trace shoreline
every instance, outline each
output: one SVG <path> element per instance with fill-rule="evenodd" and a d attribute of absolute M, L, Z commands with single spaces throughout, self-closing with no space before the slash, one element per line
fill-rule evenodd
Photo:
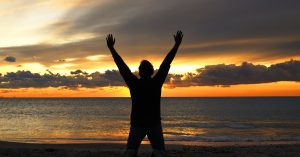
<path fill-rule="evenodd" d="M 114 157 L 120 156 L 121 152 L 125 150 L 125 144 L 109 143 L 85 143 L 51 144 L 24 143 L 12 142 L 0 141 L 0 157 L 13 157 L 26 156 L 45 157 L 58 156 L 72 157 L 74 156 L 78 157 L 91 156 Z M 170 157 L 197 157 L 195 156 L 212 157 L 218 156 L 227 157 L 234 157 L 238 156 L 249 157 L 258 156 L 262 157 L 271 156 L 284 157 L 282 156 L 296 157 L 300 156 L 300 142 L 296 143 L 275 144 L 267 144 L 263 143 L 257 144 L 251 143 L 240 145 L 234 145 L 236 144 L 228 145 L 211 145 L 207 142 L 205 143 L 208 145 L 193 145 L 171 144 L 166 144 L 167 153 L 168 153 Z M 139 151 L 139 156 L 149 156 L 152 150 L 150 144 L 142 144 Z"/>

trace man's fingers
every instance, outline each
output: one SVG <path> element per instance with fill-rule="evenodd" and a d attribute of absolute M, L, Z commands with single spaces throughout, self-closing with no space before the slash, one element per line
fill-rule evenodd
<path fill-rule="evenodd" d="M 183 35 L 181 30 L 178 30 L 176 34 L 175 36 L 174 34 L 174 38 L 178 38 L 176 39 L 181 38 L 182 38 Z"/>
<path fill-rule="evenodd" d="M 112 34 L 108 34 L 106 37 L 107 45 L 109 46 L 113 46 L 115 43 L 115 39 Z"/>
<path fill-rule="evenodd" d="M 183 39 L 183 34 L 181 30 L 178 30 L 177 33 L 177 37 L 181 39 L 182 37 Z"/>
<path fill-rule="evenodd" d="M 111 33 L 110 35 L 109 33 L 106 38 L 108 40 L 110 40 L 112 37 Z"/>
<path fill-rule="evenodd" d="M 177 33 L 177 35 L 181 36 L 182 35 L 182 31 L 180 30 L 178 30 Z"/>

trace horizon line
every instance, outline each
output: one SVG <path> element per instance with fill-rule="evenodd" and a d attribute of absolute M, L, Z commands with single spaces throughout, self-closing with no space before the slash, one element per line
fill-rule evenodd
<path fill-rule="evenodd" d="M 176 96 L 160 97 L 163 98 L 264 98 L 281 97 L 300 97 L 300 95 L 298 96 Z M 38 98 L 36 99 L 42 98 L 40 99 L 45 98 L 50 98 L 48 99 L 52 98 L 54 99 L 55 98 L 71 98 L 69 99 L 76 98 L 132 98 L 130 97 L 79 97 L 81 96 L 77 97 L 1 97 L 0 95 L 0 99 L 5 99 L 14 98 L 18 99 L 19 98 Z"/>

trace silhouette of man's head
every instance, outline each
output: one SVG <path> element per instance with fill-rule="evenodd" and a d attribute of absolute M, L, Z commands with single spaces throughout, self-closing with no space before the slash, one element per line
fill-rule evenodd
<path fill-rule="evenodd" d="M 145 78 L 150 77 L 153 75 L 154 71 L 153 65 L 148 61 L 146 60 L 142 60 L 139 67 L 139 74 L 141 78 Z"/>

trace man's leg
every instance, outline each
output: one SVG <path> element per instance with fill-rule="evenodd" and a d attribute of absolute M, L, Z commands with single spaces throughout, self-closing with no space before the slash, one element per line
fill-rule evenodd
<path fill-rule="evenodd" d="M 127 147 L 125 153 L 122 155 L 125 157 L 134 157 L 136 156 L 140 145 L 142 141 L 146 134 L 146 129 L 144 128 L 131 126 L 130 129 L 130 131 L 127 142 Z"/>
<path fill-rule="evenodd" d="M 152 156 L 157 157 L 164 157 L 166 156 L 165 147 L 164 139 L 163 135 L 162 126 L 160 125 L 158 126 L 152 127 L 148 130 L 147 135 L 148 138 L 154 151 L 153 150 Z"/>

